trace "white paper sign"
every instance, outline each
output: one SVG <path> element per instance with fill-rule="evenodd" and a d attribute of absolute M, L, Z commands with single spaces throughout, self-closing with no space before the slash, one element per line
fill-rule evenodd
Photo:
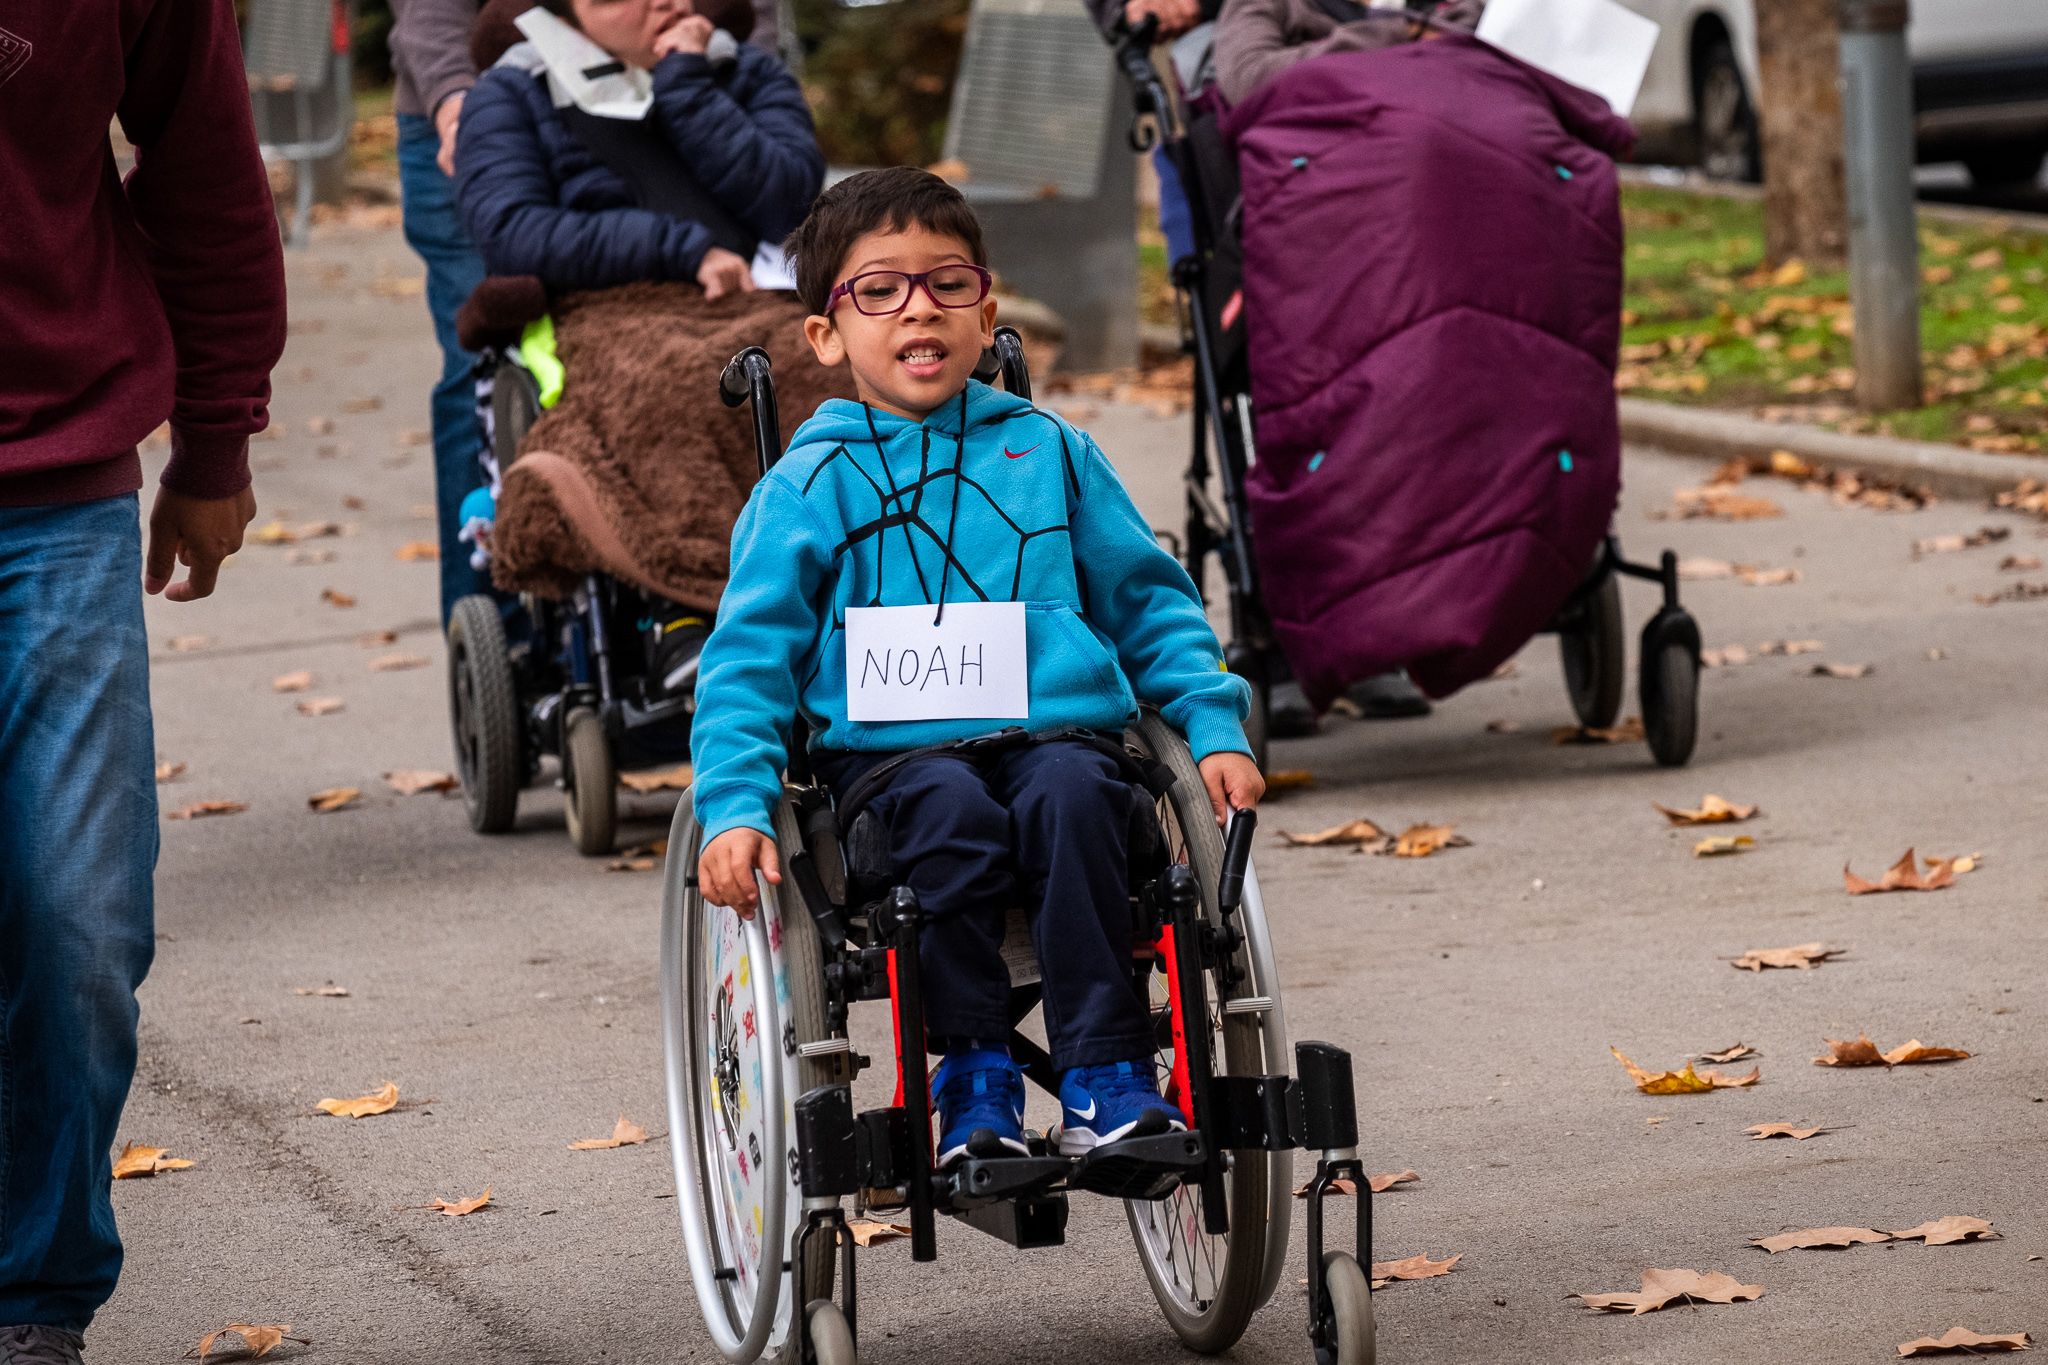
<path fill-rule="evenodd" d="M 1479 38 L 1555 76 L 1603 96 L 1617 114 L 1626 118 L 1638 93 L 1660 30 L 1658 24 L 1612 0 L 1489 0 L 1475 32 Z"/>
<path fill-rule="evenodd" d="M 1025 605 L 1018 602 L 949 602 L 936 626 L 937 607 L 929 604 L 898 607 L 848 608 L 845 614 L 848 720 L 859 722 L 955 719 L 1024 720 L 1029 714 Z"/>

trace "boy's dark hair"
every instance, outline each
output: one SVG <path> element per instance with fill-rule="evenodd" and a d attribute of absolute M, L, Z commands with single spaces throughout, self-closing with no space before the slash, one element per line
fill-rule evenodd
<path fill-rule="evenodd" d="M 799 297 L 812 314 L 822 314 L 849 252 L 859 238 L 876 230 L 900 231 L 913 225 L 961 240 L 974 264 L 988 265 L 979 221 L 957 188 L 930 172 L 912 166 L 864 171 L 836 184 L 819 196 L 803 223 L 787 238 L 784 249 L 794 263 Z"/>

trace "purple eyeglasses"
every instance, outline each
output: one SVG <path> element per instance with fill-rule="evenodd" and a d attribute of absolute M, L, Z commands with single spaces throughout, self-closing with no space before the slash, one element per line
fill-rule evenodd
<path fill-rule="evenodd" d="M 987 297 L 993 281 L 989 271 L 979 266 L 955 263 L 940 266 L 928 271 L 912 273 L 882 270 L 861 273 L 834 287 L 824 310 L 828 315 L 842 296 L 851 299 L 858 312 L 870 316 L 891 316 L 905 310 L 915 289 L 921 285 L 937 307 L 952 309 L 972 307 Z"/>

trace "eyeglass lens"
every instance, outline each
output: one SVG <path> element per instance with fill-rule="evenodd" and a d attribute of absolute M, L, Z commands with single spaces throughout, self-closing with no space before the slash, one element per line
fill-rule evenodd
<path fill-rule="evenodd" d="M 860 312 L 871 315 L 890 315 L 906 307 L 912 285 L 912 277 L 901 272 L 879 271 L 866 274 L 855 281 L 850 295 Z M 945 308 L 971 307 L 986 295 L 980 274 L 969 265 L 941 266 L 925 275 L 925 286 L 936 303 Z"/>

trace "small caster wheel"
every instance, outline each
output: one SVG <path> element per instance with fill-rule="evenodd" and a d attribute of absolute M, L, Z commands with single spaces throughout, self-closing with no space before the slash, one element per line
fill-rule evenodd
<path fill-rule="evenodd" d="M 1685 764 L 1695 749 L 1698 727 L 1698 684 L 1700 665 L 1700 639 L 1697 624 L 1683 609 L 1665 607 L 1643 631 L 1639 685 L 1646 740 L 1657 763 L 1670 768 Z"/>
<path fill-rule="evenodd" d="M 615 764 L 598 714 L 587 708 L 579 708 L 568 716 L 564 726 L 561 760 L 565 785 L 565 812 L 568 831 L 579 852 L 587 856 L 611 854 L 615 846 L 617 783 Z"/>
<path fill-rule="evenodd" d="M 1315 1350 L 1317 1365 L 1374 1365 L 1376 1358 L 1375 1328 L 1369 1281 L 1355 1258 L 1343 1251 L 1329 1251 L 1323 1256 L 1323 1344 Z"/>
<path fill-rule="evenodd" d="M 814 1299 L 805 1308 L 805 1330 L 809 1348 L 808 1360 L 815 1365 L 857 1365 L 857 1351 L 852 1331 L 838 1306 L 829 1299 Z"/>
<path fill-rule="evenodd" d="M 1561 657 L 1568 693 L 1576 717 L 1585 729 L 1603 729 L 1613 726 L 1620 712 L 1625 685 L 1625 634 L 1619 576 L 1610 571 L 1604 580 L 1571 609 L 1571 619 L 1561 625 L 1559 636 Z"/>

